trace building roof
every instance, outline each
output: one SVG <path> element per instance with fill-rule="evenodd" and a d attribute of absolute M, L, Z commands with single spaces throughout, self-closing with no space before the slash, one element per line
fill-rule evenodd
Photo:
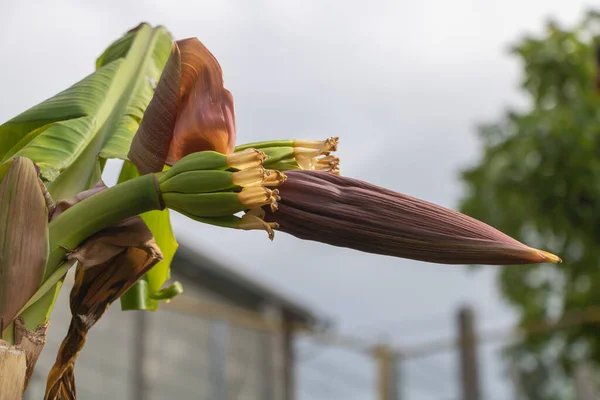
<path fill-rule="evenodd" d="M 197 285 L 223 297 L 237 305 L 259 311 L 266 304 L 274 305 L 280 308 L 286 316 L 296 322 L 303 323 L 315 328 L 319 325 L 326 325 L 327 322 L 319 318 L 305 306 L 276 291 L 264 284 L 256 281 L 209 256 L 204 252 L 192 250 L 189 244 L 181 243 L 172 262 L 172 269 L 177 273 L 193 281 Z"/>

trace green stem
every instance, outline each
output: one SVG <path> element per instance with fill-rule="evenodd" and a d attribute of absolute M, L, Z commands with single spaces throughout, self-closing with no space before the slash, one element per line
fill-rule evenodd
<path fill-rule="evenodd" d="M 61 214 L 49 224 L 50 247 L 50 253 L 44 280 L 58 267 L 65 257 L 67 250 L 73 250 L 87 238 L 103 229 L 116 224 L 125 219 L 148 211 L 161 209 L 160 193 L 153 174 L 148 174 L 125 182 L 102 191 L 72 206 Z"/>
<path fill-rule="evenodd" d="M 149 211 L 162 209 L 161 196 L 153 174 L 148 174 L 125 182 L 100 192 L 74 205 L 62 213 L 49 224 L 50 242 L 50 251 L 44 281 L 54 272 L 65 259 L 68 250 L 72 250 L 76 248 L 85 240 L 92 235 L 125 219 Z M 23 312 L 22 316 L 28 329 L 33 330 L 48 319 L 62 282 L 59 282 L 42 297 Z"/>

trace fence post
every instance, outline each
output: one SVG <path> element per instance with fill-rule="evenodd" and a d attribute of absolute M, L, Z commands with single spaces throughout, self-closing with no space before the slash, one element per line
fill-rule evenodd
<path fill-rule="evenodd" d="M 283 362 L 285 393 L 284 400 L 295 400 L 295 376 L 294 365 L 295 361 L 294 344 L 294 335 L 293 322 L 290 317 L 284 314 L 283 319 L 282 334 L 283 338 Z"/>
<path fill-rule="evenodd" d="M 475 329 L 475 318 L 473 309 L 469 307 L 464 307 L 459 310 L 458 317 L 459 340 L 460 365 L 462 396 L 462 400 L 481 400 L 479 377 L 477 354 L 477 339 Z"/>
<path fill-rule="evenodd" d="M 226 400 L 228 395 L 227 388 L 228 373 L 227 368 L 229 333 L 229 327 L 225 322 L 213 320 L 210 323 L 209 346 L 209 376 L 211 388 L 211 400 Z"/>
<path fill-rule="evenodd" d="M 285 355 L 283 332 L 283 317 L 281 308 L 276 304 L 269 302 L 265 302 L 260 308 L 262 317 L 264 321 L 268 321 L 272 328 L 275 323 L 276 330 L 269 330 L 260 333 L 261 359 L 262 379 L 262 391 L 261 400 L 280 400 L 285 399 L 286 392 L 285 373 L 284 368 L 286 356 Z"/>
<path fill-rule="evenodd" d="M 575 368 L 574 376 L 576 397 L 577 400 L 593 400 L 597 399 L 595 386 L 593 378 L 593 373 L 590 367 L 587 363 L 583 362 L 578 364 Z"/>
<path fill-rule="evenodd" d="M 523 388 L 523 385 L 521 379 L 521 374 L 516 360 L 514 358 L 510 360 L 508 368 L 509 368 L 509 374 L 514 390 L 514 400 L 524 400 L 526 394 Z"/>
<path fill-rule="evenodd" d="M 397 378 L 397 362 L 398 356 L 390 346 L 384 345 L 379 345 L 374 348 L 373 353 L 377 363 L 378 373 L 377 372 L 378 380 L 378 400 L 399 400 L 399 394 Z"/>

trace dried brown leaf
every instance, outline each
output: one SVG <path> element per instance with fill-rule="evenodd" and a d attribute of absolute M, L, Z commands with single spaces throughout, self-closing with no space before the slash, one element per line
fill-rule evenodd
<path fill-rule="evenodd" d="M 20 157 L 15 159 L 0 185 L 0 254 L 0 321 L 0 332 L 13 321 L 17 312 L 21 309 L 40 286 L 43 278 L 47 254 L 47 237 L 48 213 L 45 199 L 38 176 L 39 172 L 32 161 L 26 158 Z"/>

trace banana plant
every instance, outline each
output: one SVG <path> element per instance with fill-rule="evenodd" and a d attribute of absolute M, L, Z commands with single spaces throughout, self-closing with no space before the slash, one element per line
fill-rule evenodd
<path fill-rule="evenodd" d="M 72 200 L 94 187 L 100 180 L 106 159 L 114 158 L 126 160 L 133 139 L 171 51 L 173 41 L 170 33 L 163 26 L 152 27 L 142 23 L 111 44 L 96 61 L 96 71 L 58 94 L 0 125 L 0 178 L 3 185 L 4 198 L 7 203 L 2 205 L 7 222 L 18 215 L 11 209 L 21 203 L 18 198 L 8 193 L 16 192 L 15 185 L 22 180 L 15 178 L 30 159 L 37 170 L 36 184 L 45 202 L 46 227 L 34 229 L 29 223 L 19 225 L 22 232 L 27 232 L 27 237 L 41 235 L 47 239 L 43 248 L 36 246 L 34 252 L 44 254 L 43 261 L 31 262 L 23 259 L 14 261 L 4 256 L 7 251 L 19 254 L 32 252 L 33 245 L 26 240 L 19 241 L 7 228 L 1 233 L 13 241 L 3 240 L 2 288 L 0 336 L 10 344 L 28 348 L 27 382 L 43 345 L 49 318 L 66 272 L 76 262 L 74 257 L 53 256 L 48 247 L 52 237 L 57 237 L 52 219 L 60 215 L 55 208 L 66 208 L 75 202 Z M 168 267 L 177 246 L 170 226 L 168 211 L 155 211 L 140 216 L 146 220 L 146 227 L 155 232 L 153 245 L 161 250 L 157 252 L 155 268 L 149 268 L 142 281 L 147 283 L 142 296 L 125 303 L 122 308 L 157 308 L 153 297 L 162 298 L 165 292 L 160 293 L 164 283 L 169 278 Z M 173 294 L 173 290 L 180 287 L 176 285 L 165 291 Z M 75 225 L 83 224 L 81 220 L 70 221 Z M 26 231 L 22 231 L 23 225 L 32 227 Z M 13 310 L 5 316 L 4 308 Z M 63 228 L 65 234 L 70 228 L 66 226 Z M 14 272 L 7 275 L 7 267 Z"/>
<path fill-rule="evenodd" d="M 120 298 L 123 310 L 156 310 L 160 300 L 169 300 L 183 291 L 179 282 L 164 287 L 169 278 L 169 266 L 177 246 L 168 217 L 171 209 L 199 222 L 233 229 L 264 230 L 272 241 L 277 230 L 300 238 L 371 253 L 445 264 L 523 264 L 561 261 L 556 255 L 524 245 L 481 221 L 442 207 L 351 178 L 340 175 L 337 136 L 323 140 L 277 140 L 237 145 L 233 94 L 224 88 L 221 67 L 209 50 L 196 38 L 174 41 L 165 28 L 141 24 L 116 41 L 98 58 L 95 72 L 78 83 L 0 126 L 0 220 L 6 228 L 0 235 L 0 330 L 5 347 L 0 347 L 0 362 L 3 348 L 27 354 L 19 393 L 23 392 L 44 342 L 52 309 L 66 272 L 75 265 L 75 284 L 70 295 L 71 323 L 47 382 L 46 399 L 76 399 L 74 365 L 88 333 L 110 304 Z M 104 164 L 110 157 L 124 160 L 117 185 L 107 189 L 100 179 Z M 8 375 L 0 371 L 0 388 Z"/>

